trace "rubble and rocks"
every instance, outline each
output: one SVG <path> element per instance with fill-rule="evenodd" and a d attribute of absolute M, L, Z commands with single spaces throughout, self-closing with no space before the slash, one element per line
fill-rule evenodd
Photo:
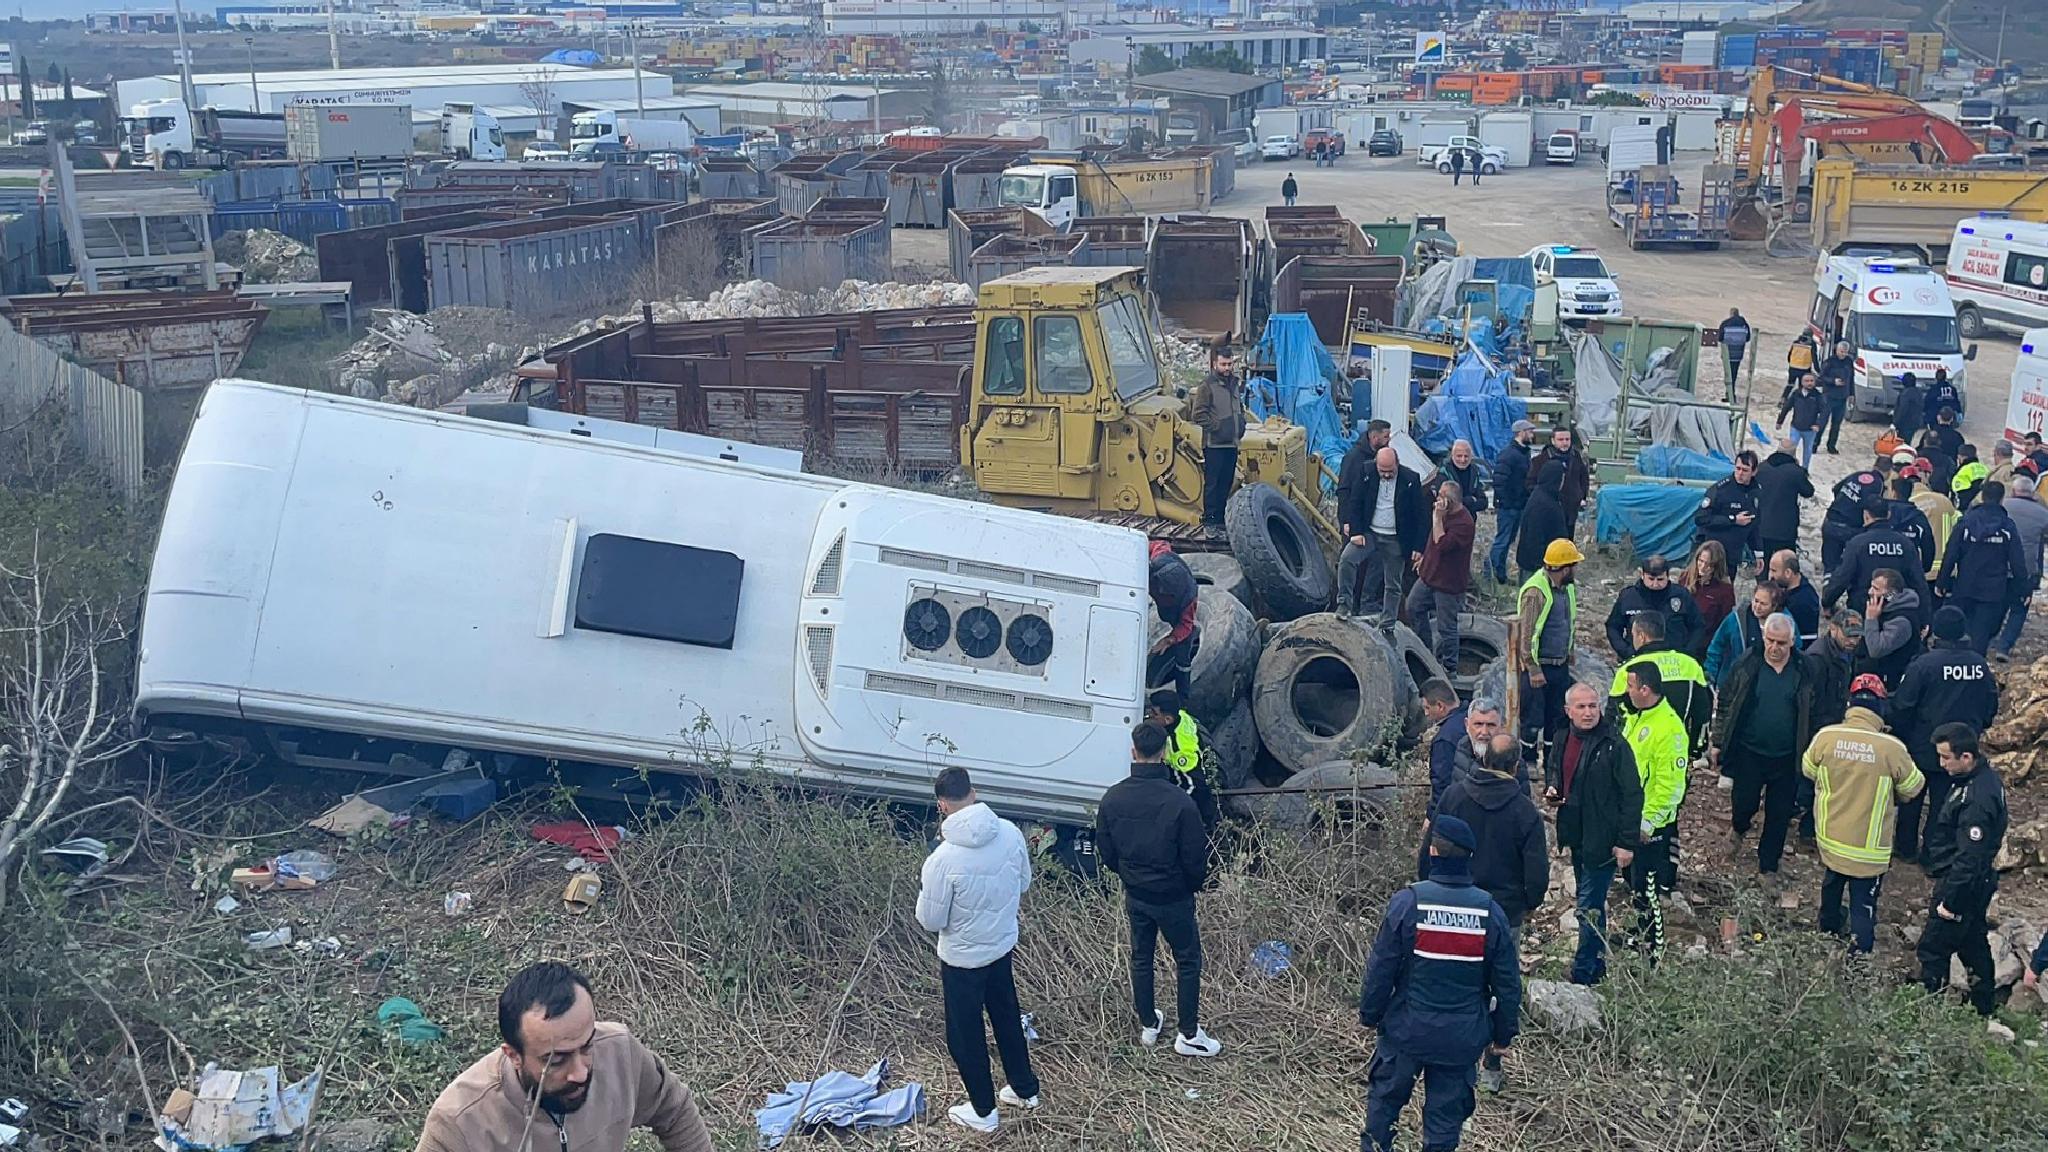
<path fill-rule="evenodd" d="M 266 228 L 225 232 L 214 244 L 216 258 L 242 270 L 244 281 L 250 283 L 300 283 L 319 280 L 318 256 L 313 250 L 287 235 Z"/>
<path fill-rule="evenodd" d="M 1525 981 L 1524 997 L 1526 1007 L 1531 1016 L 1549 1030 L 1562 1035 L 1573 1035 L 1596 1031 L 1603 1025 L 1599 996 L 1589 987 L 1547 980 Z"/>
<path fill-rule="evenodd" d="M 334 361 L 339 387 L 351 395 L 422 407 L 439 407 L 467 391 L 497 395 L 511 390 L 511 369 L 538 357 L 543 349 L 562 341 L 636 324 L 648 310 L 658 324 L 713 319 L 791 317 L 820 314 L 973 305 L 974 289 L 959 283 L 904 284 L 846 280 L 836 287 L 812 292 L 791 292 L 764 280 L 731 284 L 703 299 L 636 302 L 624 312 L 575 321 L 564 329 L 537 332 L 533 323 L 509 311 L 470 307 L 444 307 L 422 315 L 380 310 L 368 333 Z"/>
<path fill-rule="evenodd" d="M 2008 782 L 2026 779 L 2048 759 L 2048 695 L 2048 658 L 2043 658 L 2024 671 L 2015 670 L 2000 677 L 2004 697 L 1997 721 L 1985 732 L 1983 743 L 1986 751 L 2000 756 L 2000 773 Z"/>

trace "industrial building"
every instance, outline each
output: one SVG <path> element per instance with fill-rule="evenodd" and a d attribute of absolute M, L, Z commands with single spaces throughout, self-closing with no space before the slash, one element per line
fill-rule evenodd
<path fill-rule="evenodd" d="M 1276 27 L 1208 28 L 1177 24 L 1098 24 L 1077 28 L 1077 38 L 1068 45 L 1068 60 L 1076 69 L 1094 66 L 1119 70 L 1127 68 L 1148 48 L 1156 48 L 1175 61 L 1183 60 L 1190 51 L 1232 52 L 1256 68 L 1277 68 L 1297 65 L 1307 59 L 1328 59 L 1330 41 L 1327 33 L 1307 27 Z"/>
<path fill-rule="evenodd" d="M 593 100 L 631 100 L 642 93 L 649 97 L 670 97 L 672 85 L 667 76 L 648 70 L 637 77 L 632 69 L 588 69 L 529 63 L 510 64 L 300 71 L 203 73 L 192 76 L 197 104 L 225 109 L 279 113 L 289 104 L 404 104 L 414 109 L 416 119 L 450 101 L 509 107 Z M 118 81 L 118 106 L 125 110 L 141 100 L 178 98 L 181 93 L 178 75 L 170 74 Z"/>
<path fill-rule="evenodd" d="M 1184 114 L 1194 114 L 1197 141 L 1211 141 L 1218 132 L 1234 129 L 1252 129 L 1257 109 L 1280 106 L 1285 101 L 1281 83 L 1278 78 L 1205 69 L 1180 69 L 1132 79 L 1130 87 L 1134 99 L 1165 98 L 1176 122 L 1183 122 Z"/>
<path fill-rule="evenodd" d="M 1115 0 L 823 0 L 822 11 L 826 33 L 833 35 L 922 35 L 967 34 L 982 30 L 1026 31 L 1032 28 L 1054 31 L 1074 23 L 1109 19 L 1115 15 Z"/>
<path fill-rule="evenodd" d="M 919 91 L 856 86 L 770 82 L 693 86 L 678 93 L 691 101 L 718 105 L 724 126 L 730 129 L 822 120 L 852 122 L 908 119 L 918 113 L 924 96 Z"/>

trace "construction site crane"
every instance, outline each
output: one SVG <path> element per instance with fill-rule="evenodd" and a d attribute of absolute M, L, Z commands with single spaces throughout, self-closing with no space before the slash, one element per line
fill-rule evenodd
<path fill-rule="evenodd" d="M 1734 155 L 1728 159 L 1745 166 L 1746 182 L 1752 185 L 1760 178 L 1763 167 L 1764 147 L 1770 135 L 1773 117 L 1784 102 L 1809 93 L 1857 94 L 1882 97 L 1891 95 L 1871 86 L 1826 75 L 1805 73 L 1767 65 L 1757 70 L 1749 90 L 1744 118 L 1738 123 Z"/>
<path fill-rule="evenodd" d="M 1784 175 L 1777 192 L 1785 205 L 1796 214 L 1804 149 L 1801 136 L 1809 119 L 1819 122 L 1823 117 L 1852 120 L 1932 114 L 1911 98 L 1835 77 L 1766 66 L 1753 78 L 1744 119 L 1738 124 L 1733 157 L 1737 167 L 1729 234 L 1736 239 L 1763 239 L 1766 233 L 1764 178 L 1775 157 L 1782 157 Z"/>

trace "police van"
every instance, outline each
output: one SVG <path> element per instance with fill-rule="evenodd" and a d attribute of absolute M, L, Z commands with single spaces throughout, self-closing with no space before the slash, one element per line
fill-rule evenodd
<path fill-rule="evenodd" d="M 1967 405 L 1966 365 L 1976 357 L 1976 345 L 1963 349 L 1954 300 L 1943 275 L 1923 262 L 1899 258 L 1846 255 L 1824 257 L 1818 268 L 1808 327 L 1821 349 L 1846 340 L 1853 352 L 1858 377 L 1848 401 L 1848 415 L 1857 419 L 1890 415 L 1902 375 L 1911 372 L 1924 384 L 1944 367 Z"/>
<path fill-rule="evenodd" d="M 1976 216 L 1958 222 L 1949 249 L 1946 274 L 1962 336 L 1969 339 L 1983 334 L 1990 325 L 2018 332 L 2048 324 L 2048 223 L 2023 222 L 1994 216 Z"/>

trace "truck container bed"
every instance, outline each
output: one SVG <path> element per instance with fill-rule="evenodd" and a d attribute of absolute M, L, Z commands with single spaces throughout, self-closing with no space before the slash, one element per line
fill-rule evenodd
<path fill-rule="evenodd" d="M 1328 347 L 1343 347 L 1354 322 L 1365 321 L 1386 325 L 1393 323 L 1397 293 L 1405 272 L 1406 261 L 1398 256 L 1331 256 L 1313 255 L 1296 257 L 1281 268 L 1274 282 L 1272 312 L 1306 312 L 1320 339 Z"/>
<path fill-rule="evenodd" d="M 1259 264 L 1258 247 L 1250 220 L 1223 217 L 1182 216 L 1161 218 L 1153 229 L 1146 260 L 1146 280 L 1157 302 L 1162 323 L 1167 330 L 1203 340 L 1232 335 L 1249 339 L 1252 301 Z"/>

